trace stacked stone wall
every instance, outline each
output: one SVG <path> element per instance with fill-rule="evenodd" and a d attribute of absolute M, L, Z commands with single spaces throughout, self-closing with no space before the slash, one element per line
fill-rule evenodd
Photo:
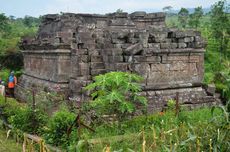
<path fill-rule="evenodd" d="M 168 100 L 175 97 L 176 92 L 180 92 L 180 102 L 184 104 L 192 105 L 216 103 L 215 95 L 208 95 L 202 85 L 204 70 L 204 51 L 205 43 L 201 36 L 200 32 L 192 30 L 183 31 L 176 29 L 165 27 L 165 17 L 164 13 L 155 13 L 135 12 L 131 14 L 125 13 L 115 13 L 103 15 L 89 14 L 73 14 L 69 13 L 61 15 L 54 14 L 44 16 L 36 38 L 23 41 L 21 46 L 24 56 L 24 74 L 21 81 L 25 87 L 30 87 L 38 82 L 42 85 L 46 86 L 51 84 L 60 85 L 63 90 L 68 90 L 70 97 L 78 97 L 79 101 L 87 100 L 88 94 L 83 91 L 83 87 L 92 82 L 92 78 L 97 75 L 112 71 L 125 71 L 139 74 L 145 78 L 142 84 L 143 89 L 143 93 L 149 100 L 149 111 L 162 108 Z"/>

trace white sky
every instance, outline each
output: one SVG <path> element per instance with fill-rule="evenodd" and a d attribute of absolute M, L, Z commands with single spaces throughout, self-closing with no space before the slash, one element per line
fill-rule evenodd
<path fill-rule="evenodd" d="M 70 12 L 77 13 L 95 13 L 102 14 L 107 13 L 114 12 L 119 8 L 126 12 L 142 11 L 153 12 L 162 11 L 162 8 L 166 6 L 172 6 L 176 10 L 180 9 L 181 7 L 190 8 L 201 6 L 206 9 L 219 0 L 0 0 L 1 3 L 0 8 L 0 12 L 8 15 L 12 15 L 18 17 L 22 17 L 26 15 L 37 16 L 46 14 L 51 13 Z"/>

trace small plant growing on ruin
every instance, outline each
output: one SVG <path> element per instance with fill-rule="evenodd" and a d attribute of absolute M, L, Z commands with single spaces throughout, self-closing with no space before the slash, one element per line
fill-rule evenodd
<path fill-rule="evenodd" d="M 140 95 L 139 93 L 141 92 L 141 87 L 139 83 L 143 80 L 143 78 L 135 74 L 128 73 L 124 72 L 112 72 L 94 77 L 94 82 L 90 83 L 89 85 L 85 87 L 85 89 L 91 91 L 91 94 L 93 102 L 91 104 L 96 112 L 100 114 L 106 114 L 110 115 L 115 114 L 119 120 L 126 117 L 130 114 L 134 113 L 136 109 L 135 106 L 138 104 L 142 106 L 146 106 L 147 102 L 147 101 L 145 97 Z"/>
<path fill-rule="evenodd" d="M 175 109 L 176 103 L 176 101 L 172 99 L 170 99 L 169 101 L 168 99 L 167 105 L 169 110 L 171 110 Z"/>

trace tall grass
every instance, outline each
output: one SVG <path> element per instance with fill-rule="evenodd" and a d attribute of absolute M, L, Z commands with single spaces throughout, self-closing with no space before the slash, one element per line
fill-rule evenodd
<path fill-rule="evenodd" d="M 77 147 L 79 151 L 81 146 L 81 151 L 102 151 L 105 147 L 109 146 L 111 151 L 208 151 L 214 150 L 220 151 L 224 151 L 229 150 L 230 138 L 225 135 L 229 133 L 229 128 L 221 128 L 214 119 L 218 119 L 218 122 L 222 122 L 225 120 L 220 109 L 215 110 L 213 114 L 209 108 L 205 108 L 201 109 L 197 109 L 193 111 L 182 111 L 177 118 L 174 113 L 169 111 L 162 115 L 156 114 L 146 117 L 142 116 L 128 121 L 122 122 L 121 128 L 124 132 L 123 137 L 117 135 L 122 131 L 118 130 L 117 124 L 106 124 L 95 127 L 96 131 L 95 133 L 91 133 L 85 130 L 81 142 L 86 141 L 80 146 L 78 142 L 73 142 L 69 148 L 73 151 L 77 149 Z M 219 143 L 221 139 L 222 143 Z M 93 139 L 95 140 L 88 140 Z"/>

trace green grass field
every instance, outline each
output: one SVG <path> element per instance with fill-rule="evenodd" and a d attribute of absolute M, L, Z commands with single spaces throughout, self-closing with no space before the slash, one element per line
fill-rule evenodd
<path fill-rule="evenodd" d="M 22 145 L 21 143 L 17 144 L 16 141 L 11 138 L 7 139 L 6 138 L 6 133 L 7 135 L 6 131 L 5 131 L 2 129 L 0 129 L 0 152 L 21 152 L 22 150 Z"/>

